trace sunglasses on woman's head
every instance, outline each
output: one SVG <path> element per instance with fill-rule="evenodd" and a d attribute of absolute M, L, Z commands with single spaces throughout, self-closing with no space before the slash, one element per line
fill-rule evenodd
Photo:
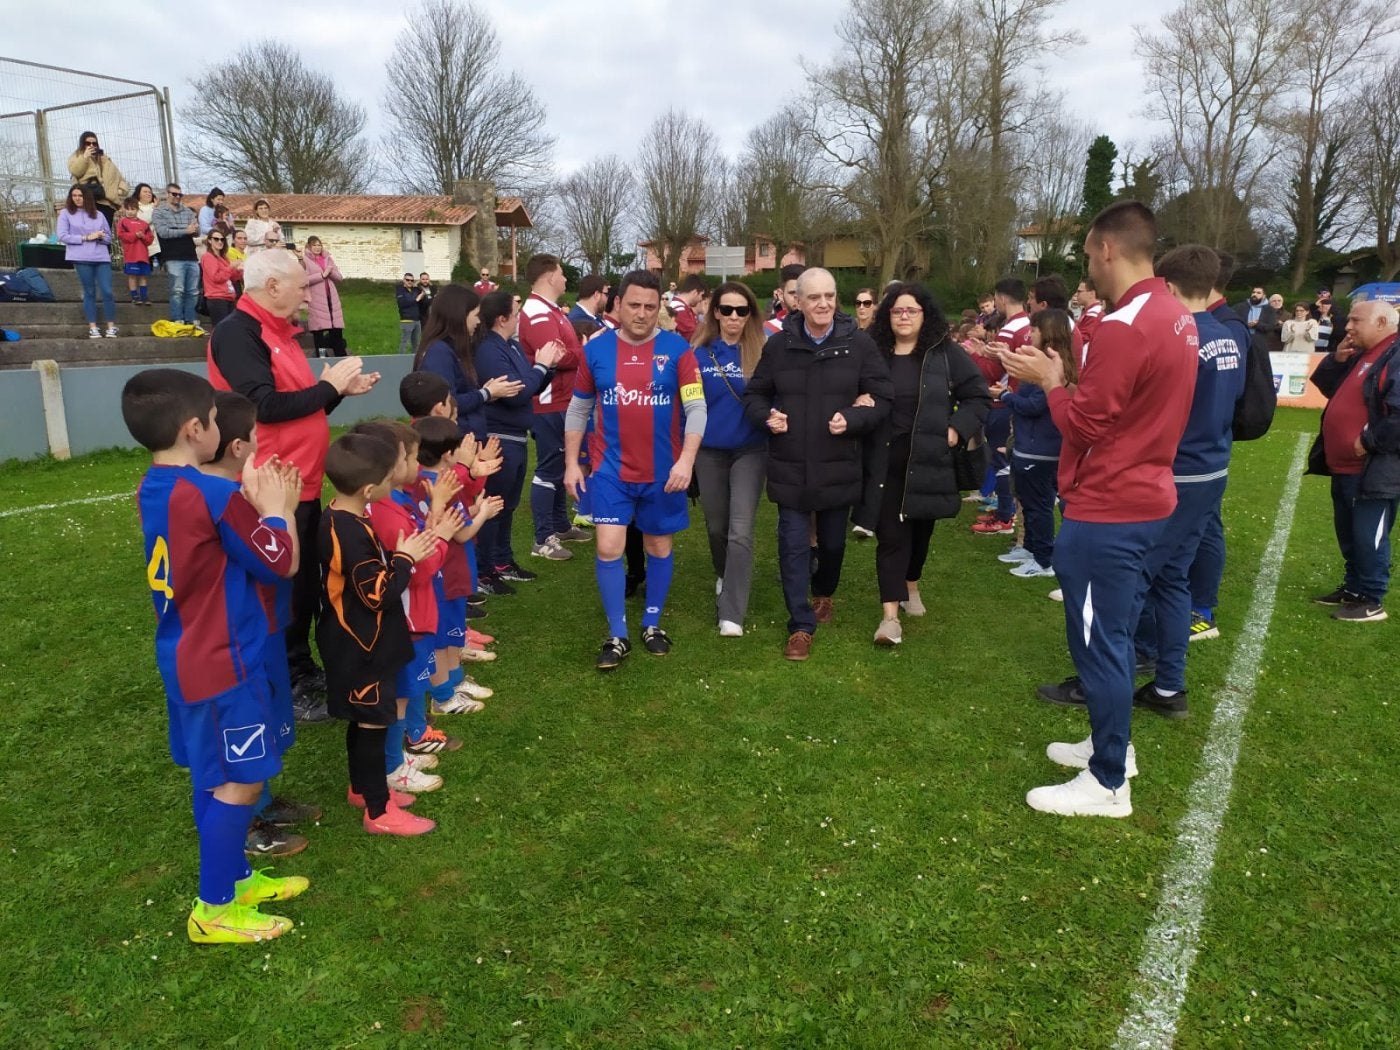
<path fill-rule="evenodd" d="M 746 305 L 739 305 L 719 304 L 716 309 L 721 316 L 737 316 L 743 318 L 749 317 L 752 309 Z"/>

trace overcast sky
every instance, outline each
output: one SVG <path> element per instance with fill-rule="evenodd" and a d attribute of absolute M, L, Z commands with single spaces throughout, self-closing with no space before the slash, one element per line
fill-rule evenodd
<path fill-rule="evenodd" d="M 592 156 L 612 152 L 631 158 L 649 121 L 670 105 L 684 108 L 709 120 L 733 155 L 748 131 L 804 86 L 801 62 L 823 63 L 835 53 L 835 28 L 848 0 L 711 0 L 707 4 L 666 0 L 607 0 L 593 4 L 570 0 L 478 0 L 494 21 L 501 39 L 503 64 L 528 79 L 546 106 L 560 173 L 568 173 Z M 44 8 L 42 31 L 26 35 L 23 52 L 0 44 L 13 57 L 148 81 L 170 88 L 177 114 L 189 95 L 191 78 L 225 46 L 229 50 L 269 34 L 299 49 L 310 67 L 330 73 L 343 93 L 366 106 L 375 138 L 383 132 L 378 106 L 384 90 L 384 64 L 401 30 L 410 22 L 419 35 L 432 29 L 384 0 L 253 0 L 184 8 L 177 25 L 167 0 L 126 0 L 112 33 L 96 24 L 89 5 L 63 4 Z M 1120 144 L 1146 140 L 1139 69 L 1132 52 L 1132 25 L 1112 0 L 1067 0 L 1055 25 L 1079 30 L 1089 43 L 1052 55 L 1045 68 L 1047 83 L 1065 93 L 1068 110 Z M 1153 23 L 1173 6 L 1173 0 L 1135 0 L 1130 9 L 1135 23 Z M 106 144 L 120 163 L 120 147 L 109 139 Z M 85 36 L 93 40 L 90 47 L 75 46 Z"/>

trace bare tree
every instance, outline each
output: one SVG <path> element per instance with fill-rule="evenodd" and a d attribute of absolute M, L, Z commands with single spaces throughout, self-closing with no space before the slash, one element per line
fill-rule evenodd
<path fill-rule="evenodd" d="M 1193 200 L 1182 235 L 1222 248 L 1225 234 L 1238 225 L 1237 200 L 1249 210 L 1261 175 L 1280 150 L 1274 135 L 1284 98 L 1293 85 L 1298 72 L 1290 48 L 1303 32 L 1299 0 L 1187 0 L 1163 18 L 1159 32 L 1137 29 L 1136 52 L 1145 61 L 1150 114 L 1163 120 L 1170 129 L 1170 152 L 1166 171 L 1180 174 L 1176 194 L 1191 192 Z"/>
<path fill-rule="evenodd" d="M 1024 215 L 1041 230 L 1041 255 L 1064 256 L 1075 241 L 1083 202 L 1084 174 L 1089 148 L 1095 137 L 1094 129 L 1085 124 L 1062 117 L 1053 111 L 1035 124 L 1027 145 Z"/>
<path fill-rule="evenodd" d="M 383 152 L 401 174 L 403 188 L 412 192 L 451 193 L 458 179 L 488 181 L 504 191 L 524 194 L 549 180 L 554 140 L 546 131 L 546 111 L 524 78 L 500 68 L 500 41 L 488 16 L 470 0 L 424 0 L 413 8 L 413 22 L 399 33 L 386 66 L 387 87 L 382 104 L 393 128 L 383 141 Z"/>
<path fill-rule="evenodd" d="M 773 240 L 776 259 L 781 259 L 795 242 L 808 242 L 828 211 L 814 188 L 820 180 L 818 155 L 812 148 L 801 110 L 794 106 L 787 106 L 750 131 L 736 169 L 733 190 L 729 196 L 742 215 L 737 232 L 747 238 L 760 235 Z"/>
<path fill-rule="evenodd" d="M 654 241 L 665 277 L 678 280 L 680 262 L 689 245 L 716 217 L 725 170 L 725 159 L 721 153 L 717 136 L 706 121 L 672 109 L 655 119 L 644 138 L 636 165 L 640 183 L 640 222 L 643 232 Z"/>
<path fill-rule="evenodd" d="M 1381 79 L 1368 81 L 1365 106 L 1360 107 L 1355 119 L 1358 126 L 1355 152 L 1351 166 L 1358 183 L 1366 217 L 1375 230 L 1377 256 L 1380 263 L 1380 279 L 1392 280 L 1400 273 L 1400 58 L 1393 58 Z"/>
<path fill-rule="evenodd" d="M 1370 74 L 1377 43 L 1396 28 L 1392 4 L 1378 0 L 1304 0 L 1303 17 L 1307 25 L 1337 27 L 1337 31 L 1303 33 L 1289 47 L 1289 61 L 1301 67 L 1300 97 L 1281 123 L 1290 181 L 1288 211 L 1295 231 L 1291 257 L 1290 288 L 1297 292 L 1307 277 L 1314 249 L 1325 240 L 1338 216 L 1347 204 L 1344 181 L 1338 178 L 1338 163 L 1345 145 L 1346 127 L 1340 113 L 1350 108 L 1340 104 L 1360 79 Z M 1366 99 L 1357 99 L 1358 109 L 1367 105 Z"/>
<path fill-rule="evenodd" d="M 233 56 L 192 81 L 192 100 L 181 115 L 196 134 L 190 150 L 201 168 L 237 188 L 266 193 L 361 193 L 376 177 L 371 152 L 361 137 L 367 121 L 364 108 L 340 97 L 330 76 L 307 69 L 296 49 L 268 38 L 244 46 Z"/>
<path fill-rule="evenodd" d="M 558 184 L 556 196 L 562 223 L 578 252 L 586 262 L 590 273 L 604 274 L 618 246 L 623 222 L 631 208 L 635 191 L 635 180 L 629 167 L 615 154 L 591 160 Z"/>

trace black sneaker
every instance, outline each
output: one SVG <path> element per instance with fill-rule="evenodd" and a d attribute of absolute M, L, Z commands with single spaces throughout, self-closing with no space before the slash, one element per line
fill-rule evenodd
<path fill-rule="evenodd" d="M 644 647 L 648 653 L 652 655 L 663 656 L 668 655 L 672 647 L 672 643 L 667 634 L 659 626 L 652 626 L 644 629 L 642 638 Z"/>
<path fill-rule="evenodd" d="M 1088 702 L 1082 690 L 1080 678 L 1073 676 L 1060 683 L 1039 685 L 1036 690 L 1038 698 L 1057 705 L 1084 707 Z"/>
<path fill-rule="evenodd" d="M 1133 700 L 1135 706 L 1145 708 L 1170 719 L 1183 719 L 1189 716 L 1186 691 L 1165 697 L 1159 694 L 1155 687 L 1155 682 L 1150 682 L 1136 689 Z"/>
<path fill-rule="evenodd" d="M 312 665 L 309 670 L 292 675 L 293 690 L 322 694 L 326 691 L 327 685 L 324 671 Z"/>
<path fill-rule="evenodd" d="M 1332 617 L 1337 620 L 1348 622 L 1377 622 L 1386 620 L 1388 615 L 1382 604 L 1378 601 L 1364 597 L 1354 597 L 1354 600 L 1347 601 L 1333 612 Z"/>
<path fill-rule="evenodd" d="M 468 606 L 479 606 L 484 605 L 487 599 L 487 595 L 479 592 L 474 592 L 466 598 Z"/>
<path fill-rule="evenodd" d="M 1189 627 L 1188 642 L 1218 638 L 1220 633 L 1216 622 L 1212 619 L 1208 618 L 1193 610 Z"/>
<path fill-rule="evenodd" d="M 251 856 L 264 857 L 284 857 L 298 854 L 307 848 L 308 842 L 304 836 L 280 829 L 263 819 L 254 819 L 245 842 L 245 853 Z"/>
<path fill-rule="evenodd" d="M 497 569 L 497 574 L 504 580 L 515 582 L 528 582 L 537 579 L 537 574 L 523 568 L 518 563 L 512 562 L 510 565 Z"/>
<path fill-rule="evenodd" d="M 610 671 L 616 669 L 631 650 L 630 641 L 624 637 L 611 637 L 604 643 L 597 657 L 596 666 L 599 671 Z"/>
<path fill-rule="evenodd" d="M 481 573 L 478 578 L 478 587 L 482 593 L 495 596 L 507 596 L 516 594 L 516 590 L 512 587 L 497 573 Z"/>
<path fill-rule="evenodd" d="M 311 804 L 299 802 L 275 796 L 273 800 L 260 816 L 261 820 L 278 828 L 319 821 L 323 815 L 321 807 Z"/>
<path fill-rule="evenodd" d="M 1312 599 L 1313 603 L 1329 607 L 1335 607 L 1359 600 L 1360 596 L 1342 586 L 1327 594 L 1317 596 Z"/>
<path fill-rule="evenodd" d="M 303 688 L 293 687 L 292 706 L 295 721 L 300 724 L 315 724 L 325 722 L 330 718 L 325 700 L 321 695 Z"/>
<path fill-rule="evenodd" d="M 468 605 L 466 611 L 466 618 L 469 620 L 474 620 L 487 618 L 489 614 L 483 606 L 475 605 Z"/>

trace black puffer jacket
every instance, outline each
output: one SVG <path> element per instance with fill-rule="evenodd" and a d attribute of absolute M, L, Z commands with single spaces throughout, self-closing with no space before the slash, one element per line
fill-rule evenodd
<path fill-rule="evenodd" d="M 914 419 L 909 462 L 903 481 L 902 517 L 917 520 L 935 520 L 956 517 L 961 507 L 961 494 L 957 488 L 947 436 L 948 427 L 953 427 L 964 441 L 981 432 L 992 402 L 985 377 L 959 343 L 947 338 L 921 353 L 919 404 Z M 878 483 L 867 488 L 863 516 L 876 521 L 886 481 L 892 425 L 888 419 L 882 423 L 872 443 L 878 452 L 867 466 Z"/>
<path fill-rule="evenodd" d="M 793 312 L 786 318 L 783 329 L 768 340 L 754 374 L 747 384 L 744 400 L 745 414 L 756 426 L 765 426 L 770 411 L 775 408 L 788 415 L 787 432 L 770 436 L 768 444 L 768 495 L 778 505 L 804 511 L 822 510 L 858 504 L 862 490 L 861 436 L 872 434 L 892 409 L 892 384 L 885 361 L 867 334 L 858 329 L 853 318 L 838 312 L 830 336 L 818 347 L 807 337 L 801 313 Z M 846 433 L 832 436 L 827 424 L 838 411 L 848 420 Z M 875 408 L 851 407 L 859 394 L 868 394 L 875 400 Z"/>

